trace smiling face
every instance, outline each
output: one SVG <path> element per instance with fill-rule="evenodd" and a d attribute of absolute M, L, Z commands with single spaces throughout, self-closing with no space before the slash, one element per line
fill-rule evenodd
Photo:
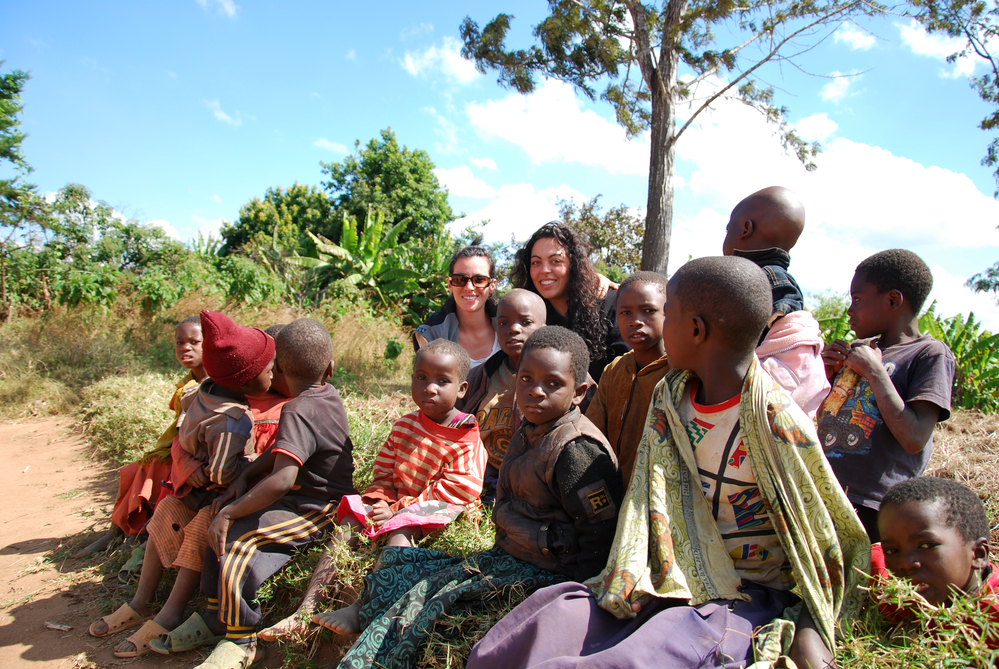
<path fill-rule="evenodd" d="M 554 238 L 540 238 L 535 243 L 531 251 L 530 268 L 530 275 L 535 288 L 542 297 L 553 302 L 563 301 L 567 298 L 570 262 L 566 249 Z"/>
<path fill-rule="evenodd" d="M 434 352 L 426 352 L 421 350 L 417 355 L 412 376 L 411 393 L 414 401 L 429 419 L 440 424 L 448 422 L 458 413 L 454 406 L 457 399 L 464 396 L 468 386 L 467 382 L 460 381 L 457 369 L 458 361 L 451 355 Z"/>
<path fill-rule="evenodd" d="M 947 525 L 945 501 L 938 499 L 930 502 L 911 501 L 901 505 L 882 506 L 878 518 L 886 566 L 894 575 L 911 581 L 917 588 L 917 592 L 933 605 L 949 603 L 952 597 L 951 587 L 963 590 L 967 588 L 972 578 L 974 569 L 983 569 L 988 563 L 988 540 L 966 541 L 958 529 Z"/>
<path fill-rule="evenodd" d="M 550 348 L 537 348 L 529 350 L 522 355 L 518 369 L 516 388 L 516 400 L 525 418 L 533 424 L 538 425 L 555 420 L 566 414 L 574 405 L 578 405 L 585 395 L 587 387 L 586 383 L 576 386 L 572 372 L 570 353 Z"/>
<path fill-rule="evenodd" d="M 891 318 L 893 311 L 891 307 L 892 294 L 899 291 L 888 291 L 880 293 L 875 285 L 867 281 L 861 273 L 855 273 L 850 289 L 851 297 L 851 303 L 848 309 L 849 321 L 851 328 L 859 339 L 865 339 L 885 333 L 891 327 Z"/>
<path fill-rule="evenodd" d="M 175 355 L 178 361 L 184 368 L 192 371 L 200 368 L 203 374 L 202 361 L 202 347 L 203 341 L 202 330 L 199 323 L 193 322 L 186 322 L 178 325 L 175 331 Z"/>
<path fill-rule="evenodd" d="M 472 281 L 468 281 L 463 287 L 457 287 L 448 283 L 448 289 L 454 298 L 458 309 L 467 312 L 475 312 L 484 308 L 490 294 L 495 288 L 495 280 L 491 280 L 489 284 L 483 287 L 475 287 Z M 455 263 L 451 274 L 462 274 L 469 277 L 480 276 L 490 277 L 488 258 L 479 256 L 459 258 Z"/>
<path fill-rule="evenodd" d="M 619 290 L 617 297 L 617 322 L 622 336 L 635 352 L 637 357 L 641 356 L 643 366 L 662 356 L 664 352 L 663 341 L 663 332 L 665 317 L 665 298 L 658 285 L 642 281 L 636 281 Z M 653 360 L 643 361 L 653 355 Z"/>

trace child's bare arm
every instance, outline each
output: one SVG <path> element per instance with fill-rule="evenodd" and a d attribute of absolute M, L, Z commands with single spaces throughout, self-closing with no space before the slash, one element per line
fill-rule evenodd
<path fill-rule="evenodd" d="M 223 508 L 214 517 L 208 531 L 208 542 L 217 555 L 222 556 L 225 546 L 226 535 L 230 521 L 246 516 L 269 506 L 286 495 L 295 484 L 300 466 L 296 459 L 279 452 L 275 457 L 273 472 L 251 490 Z"/>
<path fill-rule="evenodd" d="M 231 501 L 245 494 L 249 481 L 273 471 L 275 459 L 274 453 L 268 449 L 239 473 L 224 493 L 213 501 L 211 511 L 213 516 Z"/>
<path fill-rule="evenodd" d="M 790 657 L 800 669 L 823 669 L 836 666 L 833 655 L 825 645 L 817 630 L 807 605 L 803 605 L 801 613 L 797 622 L 795 634 L 790 650 Z"/>
<path fill-rule="evenodd" d="M 836 340 L 825 346 L 822 352 L 823 361 L 827 378 L 832 381 L 837 372 L 842 368 L 845 360 L 850 353 L 850 347 L 844 340 Z"/>
<path fill-rule="evenodd" d="M 907 453 L 914 454 L 921 452 L 929 439 L 940 414 L 940 407 L 928 401 L 911 401 L 907 404 L 898 393 L 888 373 L 884 368 L 880 349 L 864 346 L 856 346 L 845 359 L 845 364 L 867 380 L 871 387 L 879 410 L 886 425 L 892 434 Z"/>

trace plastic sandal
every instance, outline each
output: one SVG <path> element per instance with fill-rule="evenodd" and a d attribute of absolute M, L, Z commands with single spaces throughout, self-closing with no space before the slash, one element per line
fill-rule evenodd
<path fill-rule="evenodd" d="M 127 562 L 118 570 L 118 580 L 123 584 L 128 584 L 130 581 L 141 569 L 143 562 L 145 550 L 144 546 L 134 548 Z"/>
<path fill-rule="evenodd" d="M 102 617 L 101 620 L 108 626 L 108 630 L 101 634 L 95 633 L 95 627 L 98 623 L 92 623 L 87 632 L 92 636 L 100 638 L 112 635 L 120 631 L 135 627 L 150 619 L 150 616 L 143 616 L 133 610 L 128 603 L 125 603 L 113 613 L 107 616 Z"/>
<path fill-rule="evenodd" d="M 114 656 L 120 658 L 130 658 L 142 656 L 152 652 L 149 645 L 149 641 L 170 632 L 153 620 L 149 620 L 136 632 L 125 639 L 135 646 L 135 651 L 114 651 Z"/>
<path fill-rule="evenodd" d="M 203 664 L 198 665 L 195 669 L 246 669 L 259 662 L 263 659 L 265 654 L 262 647 L 258 643 L 252 655 L 246 653 L 240 646 L 229 640 L 222 640 L 215 648 Z"/>
<path fill-rule="evenodd" d="M 159 654 L 168 655 L 194 649 L 206 645 L 214 645 L 225 639 L 225 634 L 216 636 L 211 631 L 200 614 L 196 612 L 183 623 L 173 630 L 149 642 L 150 649 Z"/>

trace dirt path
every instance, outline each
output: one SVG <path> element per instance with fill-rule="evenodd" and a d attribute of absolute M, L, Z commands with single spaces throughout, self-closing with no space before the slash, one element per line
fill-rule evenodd
<path fill-rule="evenodd" d="M 77 561 L 71 554 L 109 527 L 109 515 L 117 489 L 117 471 L 90 458 L 85 441 L 71 429 L 72 419 L 65 418 L 35 422 L 0 424 L 0 442 L 6 454 L 0 469 L 0 669 L 97 669 L 118 666 L 185 669 L 198 665 L 208 653 L 192 651 L 173 658 L 155 655 L 129 660 L 116 659 L 112 647 L 131 632 L 123 632 L 106 639 L 91 638 L 86 629 L 110 606 L 129 599 L 133 589 L 120 587 L 115 578 L 104 579 L 99 568 L 104 554 Z M 271 645 L 261 669 L 280 667 L 290 651 L 296 665 L 303 661 L 304 648 L 283 648 Z M 67 632 L 48 628 L 46 623 L 72 626 Z M 313 659 L 323 662 L 325 652 Z"/>

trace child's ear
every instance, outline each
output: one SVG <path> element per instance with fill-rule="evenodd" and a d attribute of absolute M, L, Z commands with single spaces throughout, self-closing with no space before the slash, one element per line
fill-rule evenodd
<path fill-rule="evenodd" d="M 588 380 L 582 383 L 575 388 L 573 397 L 572 402 L 573 406 L 579 406 L 585 397 L 590 384 L 589 384 Z"/>
<path fill-rule="evenodd" d="M 334 366 L 334 362 L 332 359 L 324 371 L 323 376 L 323 381 L 324 383 L 329 379 L 333 372 Z"/>
<path fill-rule="evenodd" d="M 460 385 L 458 390 L 457 397 L 460 398 L 464 398 L 468 388 L 468 381 L 463 381 Z"/>
<path fill-rule="evenodd" d="M 698 314 L 691 317 L 692 333 L 692 339 L 694 344 L 701 344 L 707 339 L 707 329 L 704 321 Z"/>
<path fill-rule="evenodd" d="M 893 289 L 888 292 L 888 299 L 889 307 L 893 309 L 897 309 L 904 304 L 904 296 L 898 289 Z"/>
<path fill-rule="evenodd" d="M 973 557 L 972 568 L 982 570 L 988 566 L 989 558 L 989 540 L 986 538 L 980 538 L 972 543 Z"/>
<path fill-rule="evenodd" d="M 275 356 L 274 363 L 273 372 L 281 374 L 283 371 L 281 368 L 280 364 L 278 362 L 276 357 Z"/>
<path fill-rule="evenodd" d="M 755 231 L 755 226 L 754 222 L 750 219 L 744 219 L 739 223 L 740 229 L 740 234 L 739 239 L 747 239 L 751 237 Z"/>

